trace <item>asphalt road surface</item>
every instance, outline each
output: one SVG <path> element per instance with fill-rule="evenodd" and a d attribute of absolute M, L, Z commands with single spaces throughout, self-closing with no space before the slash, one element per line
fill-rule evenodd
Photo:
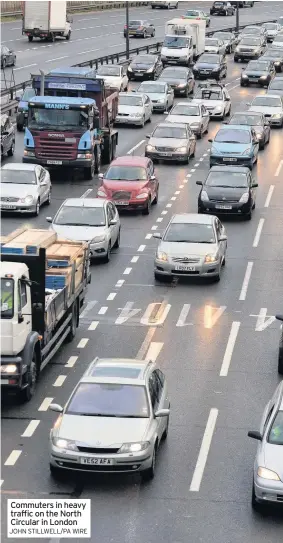
<path fill-rule="evenodd" d="M 1 35 L 2 43 L 15 51 L 17 55 L 17 61 L 14 73 L 16 83 L 30 79 L 30 73 L 38 73 L 40 68 L 47 71 L 59 66 L 66 66 L 87 61 L 104 55 L 125 51 L 125 40 L 123 36 L 123 30 L 125 22 L 125 9 L 120 9 L 101 12 L 83 13 L 73 16 L 72 34 L 70 42 L 60 38 L 52 44 L 35 40 L 29 44 L 27 37 L 21 34 L 21 21 L 17 21 L 1 24 Z M 130 9 L 130 19 L 142 18 L 148 19 L 156 25 L 156 38 L 144 40 L 139 38 L 130 39 L 130 44 L 132 48 L 162 40 L 164 36 L 165 23 L 171 18 L 182 15 L 189 8 L 200 8 L 200 2 L 179 2 L 179 10 L 154 10 L 144 7 Z M 263 2 L 257 2 L 253 8 L 240 9 L 240 24 L 242 25 L 274 18 L 277 19 L 282 13 L 282 2 Z M 225 27 L 233 27 L 236 23 L 236 17 L 211 16 L 211 30 Z M 5 71 L 7 82 L 11 80 L 12 69 L 7 67 Z M 208 12 L 212 2 L 201 2 L 201 7 Z"/>
<path fill-rule="evenodd" d="M 270 144 L 261 153 L 253 174 L 259 184 L 255 211 L 251 222 L 224 220 L 228 235 L 228 251 L 225 269 L 219 285 L 182 280 L 171 286 L 154 284 L 153 265 L 156 242 L 151 235 L 156 231 L 163 231 L 173 213 L 197 211 L 198 180 L 204 180 L 207 175 L 210 145 L 208 141 L 216 132 L 221 123 L 211 121 L 208 135 L 197 143 L 196 158 L 187 166 L 159 164 L 155 167 L 160 183 L 159 201 L 149 216 L 122 215 L 121 248 L 113 252 L 110 264 L 93 264 L 87 304 L 74 343 L 64 346 L 56 358 L 45 368 L 32 401 L 22 407 L 6 401 L 2 406 L 2 541 L 6 543 L 6 503 L 8 498 L 92 498 L 92 543 L 278 543 L 282 541 L 283 518 L 281 513 L 268 512 L 265 516 L 257 516 L 251 508 L 252 471 L 256 444 L 246 436 L 249 430 L 258 428 L 263 409 L 278 383 L 277 358 L 279 327 L 273 316 L 282 311 L 283 285 L 282 231 L 283 171 L 283 129 L 272 129 Z M 157 360 L 167 377 L 170 389 L 171 411 L 168 441 L 160 450 L 155 478 L 151 483 L 141 484 L 139 475 L 106 477 L 86 475 L 70 476 L 63 482 L 55 482 L 49 475 L 48 437 L 56 416 L 47 410 L 51 401 L 64 404 L 87 366 L 94 357 L 150 357 Z M 45 216 L 54 214 L 66 196 L 80 196 L 88 191 L 89 198 L 96 195 L 97 182 L 82 182 L 79 177 L 70 180 L 60 177 L 53 180 L 52 206 L 41 210 L 38 218 L 2 217 L 2 230 L 4 235 L 24 223 L 37 227 L 47 227 Z M 232 111 L 244 110 L 253 97 L 264 90 L 238 87 L 242 65 L 229 61 L 227 82 L 232 101 Z M 125 155 L 135 146 L 134 154 L 143 155 L 146 135 L 164 116 L 155 114 L 151 124 L 142 129 L 120 128 L 118 155 Z M 18 134 L 16 144 L 16 154 L 10 161 L 20 162 L 23 152 L 23 134 Z M 162 304 L 163 311 L 158 322 L 151 322 L 149 314 Z M 201 446 L 204 434 L 210 438 Z M 60 540 L 75 543 L 82 539 Z"/>

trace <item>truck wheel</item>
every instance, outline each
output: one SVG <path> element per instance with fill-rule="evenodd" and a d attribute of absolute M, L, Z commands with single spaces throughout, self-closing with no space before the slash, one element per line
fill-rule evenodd
<path fill-rule="evenodd" d="M 105 144 L 103 151 L 102 159 L 104 164 L 108 164 L 111 162 L 112 158 L 112 141 L 109 139 Z"/>
<path fill-rule="evenodd" d="M 28 36 L 28 41 L 31 42 L 33 41 L 33 36 Z"/>
<path fill-rule="evenodd" d="M 55 41 L 55 37 L 54 33 L 51 33 L 50 40 L 50 41 L 54 43 Z"/>
<path fill-rule="evenodd" d="M 71 31 L 69 31 L 66 37 L 66 40 L 69 41 L 71 36 Z"/>
<path fill-rule="evenodd" d="M 96 152 L 95 159 L 95 173 L 99 174 L 100 173 L 101 165 L 101 156 L 100 152 Z"/>
<path fill-rule="evenodd" d="M 7 153 L 8 156 L 12 156 L 14 155 L 15 147 L 15 142 L 13 141 L 11 146 Z"/>
<path fill-rule="evenodd" d="M 72 342 L 75 337 L 77 329 L 78 323 L 78 318 L 77 303 L 75 303 L 72 310 L 72 315 L 71 326 L 70 331 L 66 338 L 66 342 Z"/>
<path fill-rule="evenodd" d="M 92 165 L 90 167 L 86 168 L 84 168 L 84 179 L 87 180 L 92 180 L 94 175 L 95 167 L 93 162 Z"/>
<path fill-rule="evenodd" d="M 24 389 L 20 391 L 20 398 L 22 402 L 26 402 L 30 401 L 34 394 L 36 386 L 37 376 L 37 359 L 35 351 L 34 351 L 32 360 L 28 370 L 27 373 L 26 380 L 27 378 L 27 385 Z"/>

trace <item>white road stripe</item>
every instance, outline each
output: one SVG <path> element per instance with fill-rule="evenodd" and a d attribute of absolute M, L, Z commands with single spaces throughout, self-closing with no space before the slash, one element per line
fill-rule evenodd
<path fill-rule="evenodd" d="M 146 239 L 148 240 L 152 238 L 152 234 L 148 234 L 145 236 L 145 240 Z"/>
<path fill-rule="evenodd" d="M 166 206 L 166 208 L 171 208 L 172 206 L 171 202 L 170 204 L 169 202 Z"/>
<path fill-rule="evenodd" d="M 262 217 L 259 221 L 259 222 L 255 236 L 254 240 L 253 245 L 254 248 L 258 247 L 258 246 L 260 239 L 261 233 L 264 225 L 265 219 L 263 218 Z"/>
<path fill-rule="evenodd" d="M 78 356 L 70 356 L 67 363 L 66 362 L 65 367 L 70 368 L 72 368 L 75 364 L 78 358 Z"/>
<path fill-rule="evenodd" d="M 139 252 L 143 252 L 146 247 L 146 245 L 140 245 L 140 247 L 136 250 Z"/>
<path fill-rule="evenodd" d="M 141 140 L 140 142 L 127 152 L 128 155 L 132 153 L 144 143 L 145 143 L 146 140 Z"/>
<path fill-rule="evenodd" d="M 69 55 L 64 55 L 66 56 L 63 56 L 51 59 L 44 61 L 47 63 L 53 62 L 59 60 L 66 59 L 64 58 L 69 58 Z"/>
<path fill-rule="evenodd" d="M 161 214 L 163 215 L 167 215 L 168 213 L 169 212 L 165 210 L 164 212 L 163 210 Z"/>
<path fill-rule="evenodd" d="M 89 340 L 88 338 L 82 338 L 79 343 L 78 342 L 77 348 L 84 348 L 87 344 Z"/>
<path fill-rule="evenodd" d="M 190 169 L 192 170 L 190 171 L 194 173 L 196 170 L 194 169 Z"/>
<path fill-rule="evenodd" d="M 38 426 L 40 422 L 40 420 L 31 420 L 26 429 L 22 435 L 20 436 L 23 437 L 31 437 L 35 431 Z"/>
<path fill-rule="evenodd" d="M 242 288 L 239 299 L 240 301 L 244 301 L 246 298 L 248 287 L 254 263 L 252 262 L 248 262 L 246 271 L 243 282 L 242 287 Z"/>
<path fill-rule="evenodd" d="M 23 69 L 33 67 L 38 65 L 36 64 L 33 64 L 29 65 L 23 66 L 15 68 L 14 67 L 14 71 L 17 71 Z"/>
<path fill-rule="evenodd" d="M 157 218 L 156 222 L 159 223 L 161 223 L 163 221 L 163 217 L 159 217 L 161 218 Z"/>
<path fill-rule="evenodd" d="M 5 461 L 4 465 L 7 466 L 12 466 L 16 463 L 22 452 L 21 450 L 13 450 L 10 454 L 6 461 Z"/>
<path fill-rule="evenodd" d="M 107 296 L 107 301 L 113 301 L 115 298 L 117 294 L 118 293 L 110 293 L 108 297 Z"/>
<path fill-rule="evenodd" d="M 99 321 L 93 321 L 90 325 L 88 329 L 88 330 L 93 331 L 95 331 L 99 323 Z"/>
<path fill-rule="evenodd" d="M 150 327 L 148 331 L 144 340 L 137 354 L 136 359 L 140 360 L 143 359 L 148 351 L 149 348 L 153 337 L 156 331 L 156 328 L 154 327 Z"/>
<path fill-rule="evenodd" d="M 174 191 L 176 192 L 173 194 L 178 195 L 180 194 L 180 191 Z"/>
<path fill-rule="evenodd" d="M 195 164 L 194 165 L 195 168 L 199 166 L 199 163 L 197 163 Z M 193 171 L 193 170 L 192 169 L 192 171 Z"/>
<path fill-rule="evenodd" d="M 129 267 L 125 269 L 123 273 L 123 275 L 129 275 L 131 273 L 132 269 L 132 268 Z"/>
<path fill-rule="evenodd" d="M 90 189 L 86 189 L 88 190 L 84 192 L 86 193 L 82 193 L 84 194 L 80 196 L 81 200 L 82 198 L 86 198 L 93 190 L 91 187 Z"/>
<path fill-rule="evenodd" d="M 174 197 L 171 197 L 171 201 L 175 201 L 177 199 L 176 196 L 172 196 Z"/>
<path fill-rule="evenodd" d="M 224 356 L 220 373 L 220 377 L 226 377 L 228 374 L 229 369 L 232 357 L 235 344 L 241 323 L 239 322 L 234 321 L 231 326 L 231 328 L 226 348 Z"/>
<path fill-rule="evenodd" d="M 153 226 L 152 226 L 151 230 L 155 231 L 159 228 L 157 227 L 159 226 L 155 225 Z"/>
<path fill-rule="evenodd" d="M 123 285 L 125 281 L 126 280 L 118 280 L 115 286 L 117 288 L 121 288 Z"/>
<path fill-rule="evenodd" d="M 131 263 L 137 263 L 139 259 L 139 256 L 135 256 L 131 259 Z"/>
<path fill-rule="evenodd" d="M 84 309 L 81 313 L 80 315 L 80 319 L 86 318 L 85 317 L 93 308 L 96 305 L 97 301 L 95 300 L 92 301 L 87 303 L 85 308 Z"/>
<path fill-rule="evenodd" d="M 268 192 L 266 200 L 264 206 L 266 208 L 268 208 L 274 191 L 274 185 L 271 185 Z"/>
<path fill-rule="evenodd" d="M 99 315 L 103 315 L 107 312 L 108 308 L 107 306 L 102 306 L 98 312 Z"/>
<path fill-rule="evenodd" d="M 38 409 L 38 411 L 43 412 L 43 411 L 47 411 L 50 405 L 53 401 L 54 398 L 48 397 L 46 397 L 43 401 Z"/>
<path fill-rule="evenodd" d="M 207 460 L 215 427 L 218 415 L 218 409 L 212 408 L 209 415 L 201 446 L 197 462 L 195 469 L 190 487 L 190 492 L 198 492 L 202 481 L 203 475 Z"/>
<path fill-rule="evenodd" d="M 279 176 L 283 163 L 283 161 L 282 159 L 279 163 L 279 164 L 276 170 L 275 175 L 276 177 Z"/>
<path fill-rule="evenodd" d="M 151 342 L 145 358 L 146 360 L 150 360 L 154 363 L 157 359 L 163 347 L 164 343 L 162 342 Z"/>
<path fill-rule="evenodd" d="M 184 188 L 184 185 L 180 185 L 179 188 L 180 189 Z"/>
<path fill-rule="evenodd" d="M 4 482 L 4 480 L 0 480 L 0 486 L 1 488 Z"/>
<path fill-rule="evenodd" d="M 53 385 L 55 387 L 61 387 L 63 384 L 66 378 L 66 376 L 64 375 L 60 375 L 60 377 L 59 375 Z"/>

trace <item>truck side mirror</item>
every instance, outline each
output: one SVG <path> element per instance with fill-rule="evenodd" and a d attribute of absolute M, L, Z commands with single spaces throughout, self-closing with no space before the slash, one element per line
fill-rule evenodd
<path fill-rule="evenodd" d="M 100 127 L 100 121 L 99 117 L 95 116 L 93 119 L 93 128 L 95 129 L 99 129 Z"/>
<path fill-rule="evenodd" d="M 24 323 L 24 318 L 21 312 L 19 312 L 18 317 L 18 322 L 20 325 L 23 321 Z"/>

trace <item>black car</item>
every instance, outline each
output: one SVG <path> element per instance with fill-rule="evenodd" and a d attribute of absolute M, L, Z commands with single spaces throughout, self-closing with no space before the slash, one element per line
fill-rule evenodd
<path fill-rule="evenodd" d="M 259 143 L 259 148 L 263 150 L 265 146 L 270 140 L 271 128 L 269 122 L 262 113 L 258 112 L 247 111 L 243 112 L 235 112 L 228 122 L 228 124 L 236 125 L 240 125 L 251 126 L 254 130 L 256 134 L 257 139 Z"/>
<path fill-rule="evenodd" d="M 270 48 L 264 54 L 261 58 L 261 60 L 266 60 L 274 63 L 274 65 L 276 72 L 281 72 L 283 68 L 283 50 L 274 49 Z"/>
<path fill-rule="evenodd" d="M 7 66 L 14 66 L 16 62 L 16 54 L 6 46 L 1 46 L 1 68 L 5 68 Z"/>
<path fill-rule="evenodd" d="M 200 57 L 193 67 L 193 73 L 196 79 L 203 79 L 212 78 L 218 80 L 227 75 L 227 62 L 225 56 L 216 54 L 204 53 Z"/>
<path fill-rule="evenodd" d="M 215 38 L 223 41 L 226 49 L 226 53 L 228 53 L 228 54 L 233 52 L 238 42 L 238 41 L 234 33 L 230 32 L 226 32 L 218 31 L 213 34 L 213 38 Z"/>
<path fill-rule="evenodd" d="M 251 171 L 247 167 L 235 166 L 213 166 L 210 170 L 208 176 L 204 182 L 198 181 L 195 183 L 202 186 L 198 199 L 198 213 L 204 213 L 220 215 L 231 215 L 242 216 L 249 220 L 251 219 L 256 200 L 255 189 L 258 185 L 253 178 Z"/>
<path fill-rule="evenodd" d="M 195 82 L 194 76 L 191 70 L 187 68 L 181 67 L 168 67 L 164 69 L 159 78 L 159 81 L 163 81 L 169 84 L 174 90 L 174 95 L 183 95 L 187 97 L 189 93 L 190 94 L 194 92 Z"/>
<path fill-rule="evenodd" d="M 160 57 L 157 55 L 146 54 L 144 55 L 137 55 L 128 66 L 127 73 L 129 80 L 139 79 L 143 78 L 155 80 L 159 76 L 163 69 L 163 66 Z"/>
<path fill-rule="evenodd" d="M 278 95 L 283 97 L 283 77 L 281 76 L 274 78 L 269 85 L 267 92 L 267 94 Z"/>
<path fill-rule="evenodd" d="M 155 35 L 155 28 L 153 24 L 148 21 L 144 20 L 131 20 L 133 21 L 129 21 L 129 25 L 128 32 L 130 37 L 139 37 L 143 38 L 154 37 Z M 125 25 L 124 28 L 124 37 L 128 36 L 127 35 L 127 25 Z"/>
<path fill-rule="evenodd" d="M 234 15 L 235 11 L 235 9 L 233 5 L 229 2 L 225 1 L 221 1 L 219 2 L 217 1 L 213 3 L 213 5 L 210 10 L 210 14 L 213 15 L 226 15 L 224 16 Z"/>
<path fill-rule="evenodd" d="M 9 116 L 5 114 L 1 118 L 1 157 L 7 154 L 9 156 L 13 156 L 15 147 L 15 129 L 13 125 Z"/>
<path fill-rule="evenodd" d="M 260 60 L 253 60 L 248 63 L 247 67 L 243 69 L 241 76 L 240 84 L 242 87 L 251 85 L 252 84 L 256 84 L 262 87 L 268 87 L 269 83 L 274 77 L 276 73 L 275 68 L 273 62 Z"/>

